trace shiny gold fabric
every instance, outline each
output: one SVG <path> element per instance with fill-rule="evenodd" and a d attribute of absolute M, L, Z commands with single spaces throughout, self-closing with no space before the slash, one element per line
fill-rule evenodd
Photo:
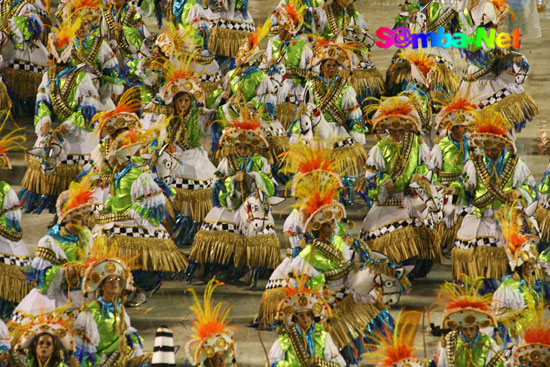
<path fill-rule="evenodd" d="M 508 273 L 508 259 L 503 248 L 484 246 L 479 246 L 472 249 L 464 249 L 454 248 L 452 251 L 452 260 L 453 278 L 459 279 L 461 274 L 465 274 L 472 278 L 481 277 L 499 279 Z"/>

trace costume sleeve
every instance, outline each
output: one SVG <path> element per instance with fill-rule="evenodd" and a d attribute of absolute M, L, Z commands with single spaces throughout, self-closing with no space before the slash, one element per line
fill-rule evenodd
<path fill-rule="evenodd" d="M 278 339 L 276 339 L 273 344 L 270 350 L 268 355 L 270 367 L 285 367 L 289 364 L 285 360 L 286 354 L 280 343 Z"/>
<path fill-rule="evenodd" d="M 23 44 L 28 43 L 28 47 L 33 47 L 32 42 L 40 42 L 40 36 L 43 32 L 44 26 L 40 18 L 35 12 L 33 7 L 26 5 L 27 10 L 24 10 L 19 13 L 26 15 L 15 16 L 8 20 L 9 29 L 11 30 L 11 37 L 15 48 L 21 51 L 27 46 Z"/>
<path fill-rule="evenodd" d="M 369 152 L 368 158 L 366 162 L 365 189 L 369 198 L 376 199 L 385 194 L 384 184 L 389 180 L 391 181 L 391 176 L 385 173 L 386 169 L 386 162 L 378 146 L 374 145 Z"/>
<path fill-rule="evenodd" d="M 306 274 L 310 278 L 308 282 L 309 287 L 317 290 L 323 287 L 326 281 L 323 273 L 318 270 L 314 267 L 308 262 L 306 260 L 311 252 L 311 247 L 309 246 L 300 252 L 300 254 L 293 259 L 290 266 L 291 272 L 289 273 L 289 277 L 294 278 L 294 271 L 297 274 Z"/>
<path fill-rule="evenodd" d="M 38 88 L 36 97 L 35 108 L 34 122 L 36 135 L 40 137 L 41 135 L 41 130 L 44 124 L 48 123 L 52 126 L 52 106 L 49 92 L 48 88 L 49 82 L 48 72 L 45 72 L 43 76 L 42 81 Z"/>
<path fill-rule="evenodd" d="M 317 7 L 313 9 L 313 28 L 314 33 L 323 35 L 325 29 L 328 25 L 328 19 L 325 10 L 321 7 Z"/>
<path fill-rule="evenodd" d="M 165 209 L 166 197 L 163 191 L 154 180 L 152 176 L 148 173 L 142 173 L 132 184 L 131 191 L 132 205 L 128 211 L 128 212 L 138 224 L 152 231 L 163 222 L 166 215 L 166 207 Z"/>
<path fill-rule="evenodd" d="M 346 362 L 340 353 L 338 349 L 334 343 L 329 333 L 326 333 L 325 344 L 324 357 L 325 361 L 335 363 L 342 367 L 346 366 Z"/>
<path fill-rule="evenodd" d="M 76 355 L 81 365 L 85 365 L 88 361 L 93 364 L 96 360 L 97 347 L 100 341 L 100 336 L 96 320 L 94 318 L 90 312 L 86 311 L 79 312 L 79 314 L 74 324 L 73 328 L 75 331 L 75 343 Z"/>
<path fill-rule="evenodd" d="M 199 147 L 201 146 L 200 141 L 200 129 L 198 123 L 198 110 L 196 109 L 191 113 L 193 113 L 188 122 L 186 127 L 187 131 L 187 137 L 190 144 L 195 148 Z"/>
<path fill-rule="evenodd" d="M 59 286 L 63 278 L 64 272 L 62 265 L 56 265 L 44 257 L 40 256 L 36 256 L 32 261 L 30 279 L 35 281 L 40 292 L 48 295 L 52 281 Z M 47 235 L 41 238 L 38 244 L 38 249 L 43 248 L 49 251 L 58 259 L 63 260 L 68 260 L 62 249 L 56 244 L 52 237 Z"/>
<path fill-rule="evenodd" d="M 535 200 L 537 196 L 536 189 L 536 183 L 529 169 L 522 159 L 519 159 L 516 165 L 512 183 L 514 188 L 518 189 L 522 193 L 522 197 L 523 201 L 526 206 L 530 204 Z"/>
<path fill-rule="evenodd" d="M 121 95 L 124 90 L 123 82 L 120 78 L 120 73 L 118 61 L 115 54 L 106 41 L 102 41 L 98 55 L 98 62 L 101 68 L 101 90 L 108 94 L 108 96 L 115 95 Z"/>
<path fill-rule="evenodd" d="M 449 367 L 449 363 L 446 351 L 446 348 L 441 345 L 441 342 L 438 347 L 438 353 L 439 357 L 438 358 L 437 367 Z"/>
<path fill-rule="evenodd" d="M 508 310 L 522 310 L 526 308 L 525 302 L 523 296 L 511 286 L 504 284 L 502 284 L 493 295 L 492 302 L 492 308 L 496 315 L 500 315 L 504 313 Z"/>
<path fill-rule="evenodd" d="M 496 367 L 503 367 L 503 363 L 505 360 L 504 356 L 496 342 L 492 339 L 490 339 L 490 345 L 486 360 L 487 365 L 493 366 Z"/>
<path fill-rule="evenodd" d="M 357 95 L 353 87 L 347 85 L 342 97 L 342 108 L 346 116 L 346 127 L 349 132 L 355 132 L 359 134 L 365 134 L 368 130 L 365 126 L 362 115 L 359 103 L 357 101 Z M 365 136 L 357 143 L 361 144 L 365 144 Z"/>
<path fill-rule="evenodd" d="M 125 310 L 124 312 L 125 323 L 128 327 L 125 333 L 125 336 L 127 340 L 128 345 L 134 349 L 134 357 L 141 356 L 143 355 L 143 340 L 138 334 L 137 330 L 133 327 L 131 325 L 130 319 Z"/>
<path fill-rule="evenodd" d="M 78 127 L 87 131 L 93 131 L 93 127 L 91 124 L 91 120 L 98 110 L 99 106 L 99 94 L 95 87 L 89 74 L 83 72 L 76 90 L 75 97 L 78 107 L 76 111 L 72 113 L 69 117 L 63 124 L 70 131 Z"/>
<path fill-rule="evenodd" d="M 438 171 L 442 170 L 443 165 L 442 158 L 442 153 L 441 148 L 439 144 L 435 144 L 430 153 L 430 154 L 429 158 L 434 169 Z"/>
<path fill-rule="evenodd" d="M 449 187 L 457 189 L 458 191 L 459 200 L 464 202 L 468 194 L 473 194 L 476 188 L 477 184 L 477 175 L 475 167 L 473 162 L 474 161 L 470 160 L 466 162 L 462 175 L 462 179 L 452 182 Z"/>

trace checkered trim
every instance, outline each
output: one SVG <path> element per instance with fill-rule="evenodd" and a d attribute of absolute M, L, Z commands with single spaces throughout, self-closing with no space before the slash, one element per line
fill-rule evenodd
<path fill-rule="evenodd" d="M 498 247 L 498 242 L 496 238 L 494 237 L 483 237 L 481 238 L 477 238 L 471 241 L 465 241 L 457 239 L 455 242 L 456 247 L 462 249 L 471 249 L 482 246 L 497 247 Z"/>
<path fill-rule="evenodd" d="M 20 60 L 15 60 L 9 64 L 7 68 L 12 68 L 16 70 L 29 71 L 29 72 L 42 73 L 45 71 L 45 68 L 41 66 L 28 62 Z"/>
<path fill-rule="evenodd" d="M 247 23 L 239 22 L 231 20 L 223 19 L 210 20 L 211 28 L 219 27 L 224 28 L 231 30 L 243 31 L 251 33 L 255 32 L 255 27 L 254 23 Z"/>
<path fill-rule="evenodd" d="M 391 61 L 390 66 L 394 64 L 401 63 L 406 61 L 406 59 L 400 57 L 396 57 L 394 56 Z"/>
<path fill-rule="evenodd" d="M 277 137 L 286 136 L 286 133 L 284 129 L 279 128 L 275 128 L 271 126 L 267 125 L 262 128 L 267 138 L 272 137 Z"/>
<path fill-rule="evenodd" d="M 356 69 L 366 70 L 367 69 L 371 69 L 375 68 L 374 62 L 373 64 L 370 60 L 364 60 L 360 62 Z"/>
<path fill-rule="evenodd" d="M 240 232 L 236 225 L 232 223 L 220 222 L 210 222 L 208 223 L 206 222 L 201 225 L 201 230 L 216 231 L 225 231 L 239 234 Z"/>
<path fill-rule="evenodd" d="M 408 218 L 404 220 L 392 223 L 378 228 L 370 232 L 366 231 L 362 232 L 361 236 L 364 241 L 371 241 L 381 237 L 395 230 L 403 228 L 414 225 L 415 219 Z"/>
<path fill-rule="evenodd" d="M 89 159 L 90 156 L 88 155 L 72 154 L 68 154 L 66 159 L 61 161 L 61 164 L 74 165 L 84 165 L 88 163 Z"/>
<path fill-rule="evenodd" d="M 502 100 L 513 93 L 510 90 L 506 89 L 501 89 L 495 93 L 490 97 L 480 102 L 478 106 L 479 109 L 482 109 L 488 106 L 488 105 L 492 105 Z"/>
<path fill-rule="evenodd" d="M 266 289 L 271 289 L 280 288 L 286 285 L 286 281 L 283 279 L 269 279 L 266 285 Z"/>
<path fill-rule="evenodd" d="M 8 265 L 16 266 L 21 267 L 26 267 L 28 264 L 30 267 L 31 261 L 30 257 L 23 257 L 7 254 L 0 253 L 0 263 L 2 263 Z"/>
<path fill-rule="evenodd" d="M 220 77 L 219 78 L 219 73 L 215 74 L 205 74 L 207 73 L 203 74 L 199 77 L 200 82 L 215 82 L 219 81 Z"/>
<path fill-rule="evenodd" d="M 348 146 L 355 144 L 355 142 L 353 138 L 345 138 L 340 140 L 339 139 L 336 143 L 335 141 L 333 148 L 338 148 Z"/>
<path fill-rule="evenodd" d="M 297 104 L 300 100 L 300 97 L 294 94 L 293 94 L 286 96 L 286 102 L 289 102 L 293 104 Z"/>
<path fill-rule="evenodd" d="M 199 190 L 209 188 L 213 186 L 214 179 L 198 180 L 189 179 L 181 177 L 167 177 L 165 180 L 166 183 L 174 187 L 179 189 L 190 190 Z"/>
<path fill-rule="evenodd" d="M 546 202 L 539 201 L 539 205 L 543 206 L 541 207 L 547 210 L 550 210 L 550 202 L 548 201 L 544 201 Z"/>
<path fill-rule="evenodd" d="M 170 236 L 167 231 L 157 230 L 153 233 L 149 232 L 147 229 L 140 227 L 124 227 L 115 225 L 111 229 L 107 230 L 113 234 L 127 236 L 132 237 L 149 238 L 170 239 Z"/>
<path fill-rule="evenodd" d="M 447 68 L 448 68 L 452 71 L 456 71 L 454 65 L 445 58 L 444 58 L 440 56 L 436 56 L 435 59 L 436 62 L 439 63 L 445 64 Z"/>

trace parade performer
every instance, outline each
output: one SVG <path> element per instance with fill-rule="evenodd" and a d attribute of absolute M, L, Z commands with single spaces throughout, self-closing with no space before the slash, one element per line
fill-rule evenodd
<path fill-rule="evenodd" d="M 92 231 L 94 238 L 105 237 L 109 243 L 116 242 L 121 255 L 139 255 L 136 264 L 142 268 L 134 273 L 136 292 L 134 299 L 128 300 L 128 306 L 138 306 L 146 301 L 146 292 L 158 289 L 165 277 L 181 273 L 187 266 L 187 260 L 170 238 L 170 221 L 173 221 L 174 213 L 167 212 L 169 197 L 174 194 L 173 190 L 159 179 L 155 180 L 143 158 L 138 153 L 140 148 L 148 146 L 154 136 L 158 135 L 158 130 L 140 130 L 132 128 L 120 133 L 110 141 L 105 158 L 113 168 L 112 178 L 110 184 L 110 196 L 104 204 L 103 213 L 96 217 L 96 224 Z"/>
<path fill-rule="evenodd" d="M 22 239 L 23 234 L 21 226 L 22 212 L 17 194 L 7 182 L 0 181 L 0 207 L 2 211 L 0 218 L 0 272 L 2 280 L 0 287 L 0 319 L 9 319 L 15 307 L 31 289 L 32 285 L 27 280 L 23 273 L 31 263 L 27 248 Z M 12 168 L 7 154 L 16 149 L 24 149 L 22 144 L 25 140 L 24 136 L 18 135 L 22 129 L 14 129 L 0 139 L 0 170 L 11 170 Z M 0 131 L 4 130 L 7 118 L 0 127 Z"/>
<path fill-rule="evenodd" d="M 290 284 L 282 288 L 286 296 L 279 304 L 277 317 L 279 325 L 277 330 L 278 335 L 269 353 L 269 361 L 271 367 L 293 367 L 313 365 L 318 366 L 347 366 L 346 362 L 340 354 L 330 335 L 321 324 L 323 320 L 331 316 L 331 308 L 321 291 L 307 287 L 307 277 L 298 277 L 298 283 L 295 287 Z"/>
<path fill-rule="evenodd" d="M 100 365 L 107 367 L 130 366 L 146 366 L 142 349 L 143 343 L 136 330 L 131 326 L 129 317 L 124 308 L 124 298 L 133 288 L 133 281 L 130 264 L 132 259 L 116 257 L 119 252 L 116 243 L 110 244 L 108 250 L 105 243 L 100 241 L 95 247 L 87 263 L 83 283 L 83 289 L 88 295 L 90 302 L 82 306 L 82 311 L 73 325 L 76 332 L 75 344 L 80 366 L 90 367 Z"/>
<path fill-rule="evenodd" d="M 92 118 L 99 108 L 99 96 L 86 66 L 73 67 L 69 65 L 75 36 L 82 19 L 73 19 L 69 17 L 57 25 L 49 36 L 48 47 L 52 55 L 51 64 L 44 76 L 38 90 L 34 120 L 36 133 L 38 137 L 34 149 L 30 151 L 28 168 L 22 181 L 19 196 L 26 212 L 41 213 L 45 208 L 54 213 L 57 196 L 68 187 L 70 182 L 75 180 L 82 167 L 87 161 L 92 150 L 97 144 L 93 134 Z"/>
<path fill-rule="evenodd" d="M 500 232 L 495 220 L 496 211 L 512 203 L 521 206 L 527 217 L 533 216 L 536 196 L 535 188 L 536 184 L 527 166 L 517 154 L 514 139 L 508 131 L 511 127 L 502 115 L 492 108 L 488 107 L 475 114 L 475 129 L 470 138 L 471 145 L 482 150 L 470 158 L 464 167 L 462 184 L 452 183 L 453 193 L 463 197 L 468 194 L 475 209 L 466 215 L 457 233 L 456 247 L 452 250 L 453 273 L 456 278 L 461 273 L 476 277 L 481 277 L 498 279 L 507 274 L 508 261 L 504 250 L 499 243 Z"/>
<path fill-rule="evenodd" d="M 74 331 L 71 323 L 63 321 L 64 309 L 60 308 L 47 313 L 33 316 L 27 315 L 24 323 L 18 324 L 14 323 L 10 324 L 11 332 L 14 342 L 8 356 L 8 366 L 13 367 L 69 367 L 77 364 L 74 354 L 75 347 L 74 338 Z"/>
<path fill-rule="evenodd" d="M 534 367 L 546 365 L 550 355 L 550 320 L 544 311 L 544 307 L 538 307 L 528 311 L 533 315 L 527 318 L 530 322 L 524 323 L 520 334 L 520 338 L 522 342 L 517 345 L 510 360 L 510 365 L 516 367 Z"/>
<path fill-rule="evenodd" d="M 268 72 L 272 77 L 272 83 L 276 91 L 276 115 L 286 129 L 294 119 L 295 111 L 301 100 L 306 81 L 306 74 L 309 70 L 312 53 L 306 38 L 300 35 L 303 24 L 306 6 L 299 6 L 299 1 L 291 1 L 287 4 L 283 4 L 272 13 L 276 20 L 278 34 L 269 39 L 264 56 L 263 63 L 268 67 Z"/>
<path fill-rule="evenodd" d="M 260 114 L 250 110 L 246 106 L 241 110 L 242 116 L 229 122 L 229 126 L 225 128 L 219 143 L 223 151 L 228 153 L 221 161 L 217 169 L 212 195 L 213 207 L 207 215 L 201 228 L 195 237 L 190 256 L 191 260 L 199 264 L 232 265 L 234 272 L 245 267 L 274 269 L 279 263 L 279 248 L 280 244 L 274 229 L 274 222 L 271 212 L 271 201 L 276 189 L 270 175 L 270 167 L 265 156 L 268 145 L 261 129 Z"/>
<path fill-rule="evenodd" d="M 200 226 L 206 215 L 212 209 L 212 186 L 216 168 L 209 160 L 208 154 L 201 145 L 201 129 L 199 125 L 199 119 L 204 120 L 203 108 L 205 103 L 204 93 L 197 76 L 191 68 L 192 56 L 188 54 L 186 58 L 163 62 L 163 77 L 168 81 L 161 88 L 158 96 L 159 108 L 163 113 L 157 114 L 151 126 L 168 121 L 168 126 L 161 131 L 161 135 L 155 155 L 157 175 L 176 190 L 176 194 L 173 200 L 174 208 L 180 213 L 177 222 L 179 232 L 177 244 L 192 243 L 194 235 Z"/>
<path fill-rule="evenodd" d="M 218 282 L 214 277 L 208 283 L 204 292 L 203 302 L 200 301 L 194 289 L 189 289 L 193 297 L 194 303 L 190 308 L 194 315 L 194 319 L 191 320 L 193 334 L 191 338 L 185 345 L 185 351 L 191 365 L 201 367 L 222 367 L 226 365 L 226 359 L 231 356 L 231 366 L 237 367 L 236 352 L 236 345 L 233 334 L 234 328 L 228 326 L 230 321 L 228 315 L 231 308 L 221 303 L 214 304 L 212 295 L 217 286 L 224 283 Z"/>
<path fill-rule="evenodd" d="M 466 59 L 469 65 L 463 78 L 463 84 L 471 88 L 472 95 L 476 96 L 480 101 L 478 105 L 480 109 L 492 106 L 510 122 L 515 131 L 519 132 L 524 128 L 527 122 L 532 120 L 539 112 L 537 104 L 533 98 L 523 87 L 529 71 L 529 64 L 524 56 L 515 50 L 519 48 L 519 43 L 508 48 L 479 49 L 471 52 L 466 50 Z M 463 24 L 472 26 L 463 32 L 469 34 L 474 33 L 480 26 L 487 30 L 498 28 L 510 9 L 509 3 L 482 1 L 468 11 L 464 11 Z"/>
<path fill-rule="evenodd" d="M 435 119 L 435 131 L 445 136 L 438 143 L 433 146 L 430 157 L 435 175 L 435 181 L 447 188 L 452 184 L 458 184 L 461 178 L 463 169 L 470 156 L 469 137 L 469 131 L 473 122 L 476 106 L 471 100 L 471 95 L 457 91 L 453 94 L 435 93 L 435 99 L 441 108 Z M 449 195 L 451 204 L 446 206 L 443 220 L 438 227 L 438 235 L 442 249 L 449 253 L 454 246 L 457 231 L 464 216 L 468 205 L 466 198 L 455 195 Z M 447 194 L 443 189 L 442 195 Z"/>
<path fill-rule="evenodd" d="M 369 201 L 374 202 L 364 220 L 361 235 L 371 249 L 385 254 L 393 261 L 399 263 L 409 259 L 416 259 L 417 264 L 423 263 L 422 259 L 427 260 L 427 269 L 419 265 L 418 276 L 422 276 L 429 271 L 431 262 L 440 260 L 441 253 L 439 244 L 434 242 L 432 230 L 425 227 L 424 221 L 419 215 L 426 206 L 425 200 L 417 195 L 409 194 L 412 182 L 425 182 L 430 167 L 428 146 L 417 136 L 421 128 L 421 122 L 413 101 L 412 97 L 399 96 L 389 98 L 380 103 L 372 120 L 374 129 L 381 131 L 387 131 L 389 136 L 382 139 L 370 150 L 365 178 L 364 191 Z M 369 108 L 377 108 L 374 104 Z"/>
<path fill-rule="evenodd" d="M 354 62 L 351 66 L 351 74 L 348 81 L 358 95 L 358 100 L 363 101 L 368 97 L 373 97 L 378 98 L 385 92 L 384 79 L 374 64 L 371 59 L 371 50 L 374 45 L 374 39 L 368 32 L 368 27 L 363 17 L 355 7 L 355 0 L 332 0 L 315 9 L 315 13 L 314 18 L 316 19 L 315 32 L 328 40 L 336 38 L 339 34 L 343 35 L 344 39 L 349 42 L 358 42 L 363 44 L 353 50 L 353 56 Z"/>
<path fill-rule="evenodd" d="M 504 277 L 502 283 L 494 293 L 492 301 L 492 307 L 501 325 L 499 335 L 505 347 L 517 344 L 520 329 L 522 324 L 527 324 L 528 322 L 520 320 L 533 315 L 525 310 L 537 308 L 540 298 L 537 292 L 541 286 L 540 281 L 536 281 L 537 257 L 535 238 L 524 233 L 524 220 L 517 209 L 513 207 L 507 207 L 500 210 L 497 214 L 497 220 L 501 228 L 502 244 L 508 258 L 512 274 Z"/>
<path fill-rule="evenodd" d="M 1 23 L 2 27 L 0 34 L 0 47 L 2 48 L 3 64 L 2 74 L 6 84 L 13 94 L 15 106 L 19 108 L 24 107 L 26 113 L 31 113 L 37 89 L 42 79 L 42 75 L 48 64 L 48 51 L 42 42 L 44 33 L 44 24 L 41 16 L 46 14 L 42 1 L 23 1 L 3 0 L 0 4 L 2 19 Z"/>
<path fill-rule="evenodd" d="M 453 330 L 441 338 L 439 347 L 437 367 L 457 367 L 476 366 L 483 367 L 488 366 L 502 367 L 505 360 L 504 355 L 494 340 L 488 335 L 480 332 L 480 328 L 495 327 L 496 321 L 490 307 L 490 295 L 479 296 L 479 292 L 482 281 L 465 278 L 461 284 L 446 282 L 442 287 L 439 297 L 441 303 L 446 305 L 441 328 Z"/>
<path fill-rule="evenodd" d="M 91 232 L 86 226 L 94 201 L 91 177 L 87 176 L 80 183 L 72 182 L 68 190 L 59 196 L 57 204 L 57 224 L 50 228 L 46 234 L 39 241 L 32 264 L 31 271 L 29 278 L 36 283 L 36 287 L 26 296 L 16 308 L 15 313 L 37 314 L 41 312 L 47 312 L 66 304 L 71 304 L 69 312 L 80 307 L 83 300 L 82 283 L 80 267 L 87 258 L 89 250 L 93 247 Z"/>

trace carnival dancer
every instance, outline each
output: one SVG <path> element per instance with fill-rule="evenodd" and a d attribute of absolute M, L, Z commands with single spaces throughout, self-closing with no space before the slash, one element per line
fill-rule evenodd
<path fill-rule="evenodd" d="M 11 349 L 8 354 L 8 362 L 7 366 L 44 367 L 68 367 L 73 366 L 78 363 L 74 357 L 75 345 L 74 341 L 75 335 L 71 322 L 67 322 L 62 319 L 65 313 L 63 308 L 59 308 L 47 313 L 36 315 L 26 315 L 25 322 L 19 324 L 15 323 L 10 324 L 13 344 Z"/>
<path fill-rule="evenodd" d="M 470 138 L 471 146 L 481 149 L 466 164 L 463 171 L 463 179 L 461 184 L 453 183 L 447 192 L 463 196 L 468 194 L 474 207 L 472 212 L 466 215 L 457 233 L 456 247 L 452 250 L 453 272 L 455 278 L 461 273 L 475 277 L 482 276 L 486 278 L 498 279 L 507 274 L 508 261 L 504 250 L 499 243 L 500 231 L 495 219 L 496 211 L 513 203 L 521 207 L 527 218 L 532 216 L 536 207 L 535 182 L 527 166 L 517 154 L 514 139 L 508 131 L 511 127 L 506 119 L 493 108 L 488 107 L 475 114 L 475 129 Z"/>
<path fill-rule="evenodd" d="M 149 56 L 149 52 L 145 40 L 150 36 L 150 32 L 144 22 L 136 5 L 132 2 L 124 0 L 112 0 L 107 10 L 101 10 L 101 33 L 108 41 L 111 48 L 117 55 L 119 63 L 121 67 L 133 59 L 139 58 L 142 56 Z"/>
<path fill-rule="evenodd" d="M 462 284 L 446 282 L 442 287 L 440 294 L 441 303 L 446 304 L 442 324 L 442 329 L 451 329 L 451 331 L 441 338 L 438 354 L 437 367 L 465 367 L 474 365 L 482 367 L 489 366 L 502 367 L 505 360 L 504 356 L 500 348 L 490 336 L 481 332 L 481 328 L 496 327 L 496 320 L 490 307 L 490 295 L 479 296 L 479 291 L 482 283 L 481 279 L 474 280 L 465 277 Z"/>
<path fill-rule="evenodd" d="M 479 100 L 478 108 L 480 109 L 492 106 L 499 112 L 512 124 L 512 128 L 517 132 L 521 131 L 525 126 L 527 122 L 532 120 L 538 113 L 538 107 L 536 102 L 523 86 L 529 71 L 529 64 L 524 56 L 517 51 L 520 43 L 516 43 L 508 48 L 500 48 L 488 49 L 484 47 L 472 52 L 466 50 L 466 60 L 470 64 L 463 77 L 463 86 L 470 88 L 473 95 L 478 96 Z M 510 9 L 509 3 L 482 1 L 466 12 L 462 22 L 466 27 L 465 34 L 473 34 L 479 27 L 483 27 L 486 31 L 498 28 Z"/>
<path fill-rule="evenodd" d="M 231 360 L 231 366 L 237 366 L 237 359 L 236 344 L 233 333 L 234 328 L 228 326 L 230 321 L 228 315 L 231 308 L 220 303 L 215 304 L 212 295 L 217 286 L 224 283 L 218 282 L 214 277 L 208 283 L 204 292 L 203 302 L 200 301 L 194 289 L 189 289 L 193 297 L 194 304 L 189 307 L 193 313 L 192 326 L 193 334 L 190 340 L 185 343 L 185 351 L 188 359 L 192 366 L 209 367 L 222 367 L 226 365 L 226 361 L 230 356 Z"/>
<path fill-rule="evenodd" d="M 16 319 L 20 318 L 19 314 L 38 314 L 42 312 L 48 312 L 63 305 L 70 304 L 67 314 L 71 315 L 72 311 L 79 308 L 83 300 L 83 294 L 81 286 L 82 279 L 80 270 L 88 255 L 89 250 L 93 247 L 91 232 L 86 226 L 88 218 L 94 204 L 92 180 L 91 176 L 87 176 L 80 183 L 72 182 L 68 190 L 60 195 L 57 204 L 57 223 L 40 239 L 31 267 L 29 279 L 36 282 L 36 288 L 31 290 L 15 309 Z"/>
<path fill-rule="evenodd" d="M 315 9 L 315 33 L 328 40 L 336 38 L 340 33 L 347 42 L 358 42 L 363 44 L 352 51 L 354 62 L 351 66 L 350 70 L 351 74 L 348 80 L 349 84 L 353 87 L 358 96 L 358 100 L 365 106 L 363 101 L 369 97 L 379 98 L 383 94 L 385 89 L 383 77 L 374 64 L 371 58 L 371 50 L 374 45 L 374 39 L 368 32 L 368 27 L 363 16 L 355 7 L 355 0 L 332 0 Z"/>
<path fill-rule="evenodd" d="M 307 277 L 297 276 L 298 282 L 296 286 L 289 284 L 282 289 L 286 297 L 279 303 L 277 317 L 279 325 L 277 338 L 271 348 L 269 354 L 269 360 L 270 366 L 285 367 L 294 367 L 310 365 L 318 365 L 335 367 L 348 365 L 340 354 L 330 335 L 321 324 L 323 320 L 331 316 L 331 307 L 325 299 L 326 295 L 319 290 L 312 289 L 307 286 Z"/>
<path fill-rule="evenodd" d="M 103 213 L 96 217 L 96 224 L 92 231 L 94 238 L 105 237 L 109 243 L 116 242 L 121 255 L 140 255 L 136 262 L 140 269 L 133 272 L 136 285 L 135 296 L 127 301 L 129 306 L 138 306 L 146 301 L 146 293 L 158 289 L 164 278 L 182 273 L 188 265 L 185 257 L 178 249 L 170 237 L 168 221 L 173 220 L 174 213 L 167 212 L 169 197 L 175 194 L 172 189 L 160 180 L 155 180 L 143 158 L 138 153 L 140 148 L 148 146 L 154 136 L 158 134 L 158 129 L 140 130 L 136 128 L 125 130 L 112 139 L 107 150 L 106 159 L 113 168 L 113 172 L 110 184 L 110 196 L 104 204 Z"/>
<path fill-rule="evenodd" d="M 399 96 L 389 98 L 380 103 L 372 119 L 374 130 L 387 131 L 389 136 L 381 140 L 370 150 L 363 189 L 369 201 L 374 202 L 364 220 L 361 235 L 371 249 L 385 254 L 394 262 L 400 263 L 410 259 L 418 264 L 416 276 L 423 276 L 429 272 L 432 263 L 440 260 L 441 250 L 434 238 L 432 229 L 426 227 L 424 220 L 420 214 L 426 209 L 426 202 L 420 196 L 409 194 L 412 182 L 426 183 L 430 166 L 428 146 L 417 136 L 421 128 L 421 122 L 413 101 L 414 97 Z M 377 108 L 374 104 L 369 108 Z"/>
<path fill-rule="evenodd" d="M 216 168 L 210 161 L 207 152 L 201 145 L 201 130 L 199 120 L 204 127 L 204 111 L 205 97 L 197 75 L 193 73 L 191 62 L 194 57 L 188 54 L 185 58 L 174 58 L 163 62 L 163 77 L 168 81 L 160 88 L 158 99 L 160 109 L 164 113 L 156 114 L 153 118 L 152 125 L 162 125 L 164 121 L 169 121 L 167 127 L 162 130 L 157 147 L 154 153 L 155 168 L 157 175 L 176 190 L 176 194 L 173 200 L 174 208 L 178 212 L 177 225 L 179 233 L 176 242 L 180 244 L 191 244 L 195 235 L 206 215 L 212 209 L 212 189 Z"/>
<path fill-rule="evenodd" d="M 453 184 L 457 184 L 461 179 L 463 168 L 470 156 L 469 137 L 469 131 L 472 125 L 476 108 L 475 103 L 471 102 L 471 95 L 457 91 L 453 94 L 449 94 L 440 92 L 432 93 L 432 96 L 441 109 L 435 118 L 435 131 L 441 136 L 445 136 L 431 149 L 430 158 L 435 176 L 435 180 L 446 188 Z M 456 195 L 452 195 L 447 197 L 451 202 L 442 213 L 444 217 L 438 228 L 438 235 L 442 249 L 446 253 L 450 253 L 455 243 L 457 231 L 464 216 L 468 205 L 466 198 Z"/>
<path fill-rule="evenodd" d="M 227 153 L 218 166 L 212 194 L 213 207 L 207 215 L 201 228 L 195 237 L 190 258 L 196 264 L 189 269 L 191 273 L 197 264 L 206 264 L 226 267 L 235 275 L 245 268 L 253 268 L 274 269 L 279 263 L 279 248 L 280 244 L 274 229 L 274 222 L 271 212 L 271 204 L 275 190 L 275 186 L 270 175 L 270 167 L 265 156 L 268 144 L 261 129 L 260 113 L 252 111 L 245 106 L 240 117 L 229 122 L 230 126 L 224 129 L 220 142 L 221 150 Z"/>
<path fill-rule="evenodd" d="M 0 285 L 0 319 L 9 319 L 15 307 L 31 289 L 31 285 L 27 280 L 23 272 L 31 263 L 27 248 L 22 239 L 23 232 L 20 223 L 23 216 L 17 195 L 8 182 L 0 181 L 0 207 L 2 211 L 0 218 L 0 272 L 2 281 Z M 14 129 L 0 139 L 0 170 L 11 170 L 11 165 L 7 153 L 16 149 L 24 149 L 22 144 L 25 140 L 24 136 L 18 135 L 22 129 Z M 7 118 L 0 127 L 0 131 L 4 130 Z"/>
<path fill-rule="evenodd" d="M 536 237 L 524 233 L 524 219 L 517 208 L 511 207 L 505 207 L 497 212 L 497 220 L 501 229 L 502 244 L 508 258 L 512 274 L 503 277 L 501 284 L 495 292 L 492 301 L 492 307 L 500 325 L 499 335 L 505 349 L 517 344 L 521 325 L 529 323 L 522 318 L 528 318 L 531 314 L 525 310 L 537 308 L 541 298 L 539 294 L 541 286 L 540 281 L 536 280 L 537 258 L 538 254 L 536 250 Z"/>
<path fill-rule="evenodd" d="M 522 324 L 520 335 L 520 342 L 514 350 L 510 360 L 510 366 L 517 367 L 537 367 L 544 366 L 547 362 L 550 355 L 550 321 L 543 307 L 539 307 L 528 310 L 532 316 L 525 318 L 530 321 Z"/>
<path fill-rule="evenodd" d="M 2 74 L 6 84 L 13 94 L 16 109 L 24 108 L 24 112 L 32 114 L 32 108 L 36 95 L 36 91 L 41 82 L 43 73 L 46 69 L 48 64 L 48 52 L 43 43 L 44 25 L 41 15 L 46 13 L 42 1 L 23 1 L 3 0 L 0 4 L 2 30 L 0 34 L 0 47 L 2 48 L 3 64 Z"/>
<path fill-rule="evenodd" d="M 68 17 L 58 24 L 49 37 L 48 46 L 52 56 L 51 64 L 38 89 L 34 120 L 36 133 L 38 137 L 34 149 L 30 151 L 28 168 L 22 181 L 19 196 L 26 212 L 41 213 L 45 208 L 54 213 L 57 196 L 68 187 L 70 182 L 75 180 L 83 165 L 88 161 L 90 153 L 97 143 L 93 135 L 92 117 L 100 108 L 98 92 L 93 83 L 91 75 L 85 66 L 70 67 L 70 61 L 73 45 L 72 41 L 81 23 L 81 19 Z"/>
<path fill-rule="evenodd" d="M 276 90 L 276 115 L 286 129 L 294 119 L 296 108 L 300 104 L 306 80 L 306 75 L 310 68 L 312 52 L 307 39 L 299 33 L 302 29 L 307 6 L 300 6 L 300 0 L 281 4 L 273 13 L 272 17 L 275 17 L 277 26 L 277 34 L 269 39 L 263 59 L 263 63 L 271 76 L 273 86 Z"/>
<path fill-rule="evenodd" d="M 105 243 L 99 241 L 87 262 L 83 282 L 83 289 L 87 293 L 89 302 L 82 306 L 82 311 L 73 325 L 76 332 L 75 344 L 80 366 L 90 367 L 100 365 L 107 367 L 130 366 L 146 366 L 146 356 L 142 353 L 143 342 L 136 329 L 131 326 L 129 317 L 124 308 L 124 297 L 134 288 L 130 262 L 132 262 L 132 258 L 123 258 L 117 257 L 119 252 L 116 243 L 110 244 L 108 250 Z"/>

